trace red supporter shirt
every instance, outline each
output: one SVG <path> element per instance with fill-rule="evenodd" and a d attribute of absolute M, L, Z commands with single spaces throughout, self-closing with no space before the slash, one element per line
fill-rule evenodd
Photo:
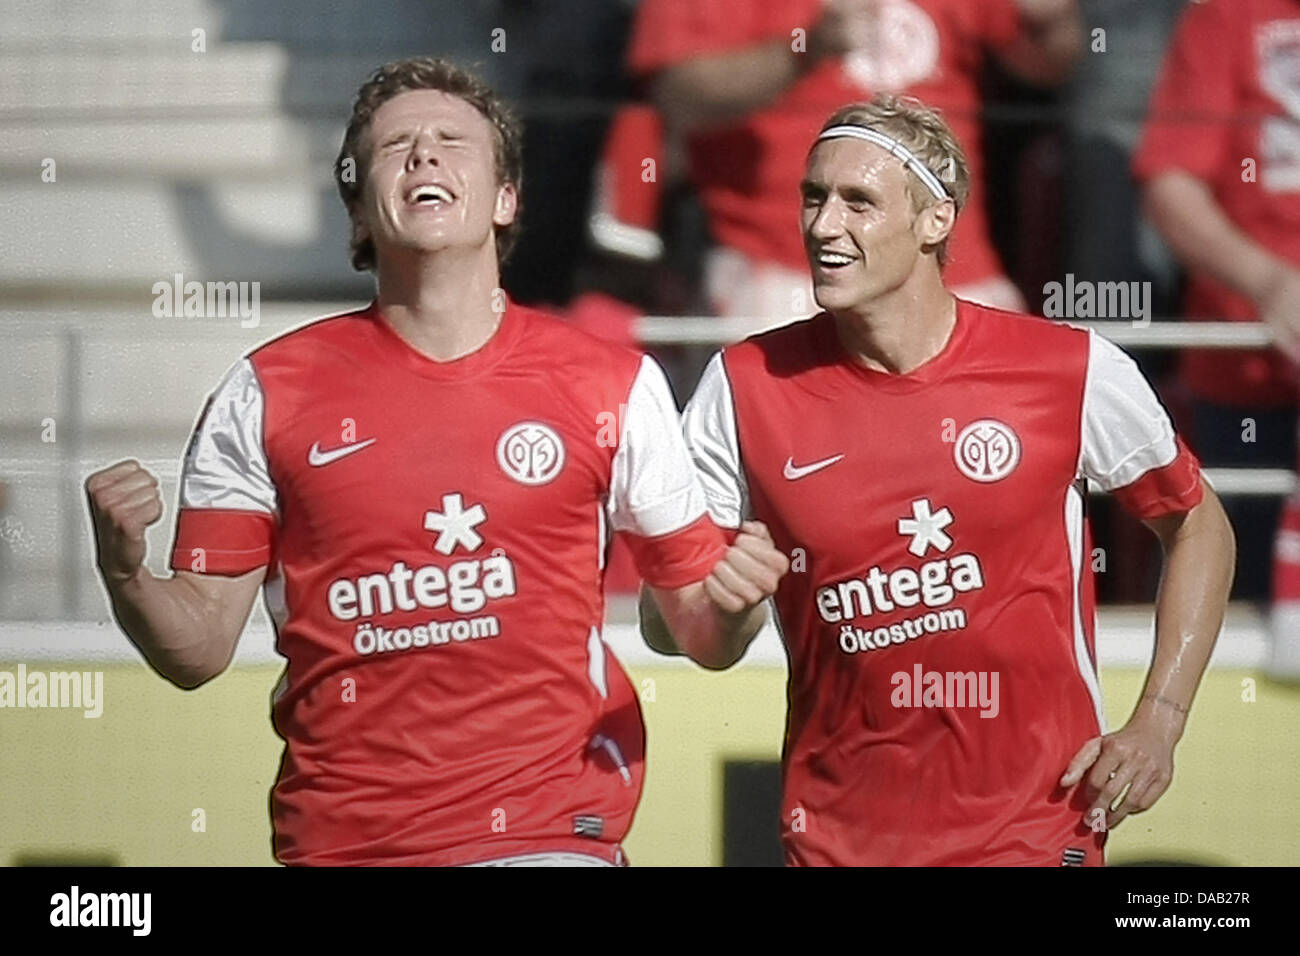
<path fill-rule="evenodd" d="M 661 117 L 653 108 L 642 104 L 629 104 L 618 109 L 612 117 L 600 158 L 594 170 L 592 205 L 587 223 L 593 244 L 603 251 L 649 261 L 657 260 L 663 255 L 663 243 L 658 231 L 660 227 L 662 195 L 657 172 L 663 165 L 663 131 Z"/>
<path fill-rule="evenodd" d="M 765 523 L 792 564 L 774 599 L 790 664 L 782 826 L 787 862 L 798 865 L 1101 865 L 1105 836 L 1085 824 L 1084 784 L 1065 791 L 1057 783 L 1081 745 L 1106 731 L 1096 663 L 1091 562 L 1082 479 L 1091 479 L 1142 519 L 1192 509 L 1202 497 L 1198 463 L 1176 436 L 1165 411 L 1130 357 L 1094 333 L 959 301 L 957 325 L 941 354 L 905 376 L 869 370 L 847 356 L 827 313 L 746 340 L 714 355 L 685 414 L 685 429 L 715 522 L 729 529 L 751 516 Z"/>
<path fill-rule="evenodd" d="M 621 532 L 646 580 L 670 589 L 704 578 L 726 548 L 722 535 L 708 517 L 664 375 L 650 357 L 571 329 L 558 319 L 510 302 L 497 332 L 481 349 L 456 361 L 435 363 L 405 343 L 372 307 L 315 322 L 263 345 L 233 367 L 209 401 L 185 457 L 173 568 L 233 576 L 268 564 L 265 598 L 287 668 L 273 696 L 273 720 L 287 747 L 272 801 L 275 856 L 288 864 L 458 864 L 539 852 L 577 852 L 617 861 L 641 791 L 644 732 L 636 694 L 601 639 L 603 562 L 611 532 Z"/>
<path fill-rule="evenodd" d="M 967 155 L 974 189 L 953 233 L 945 281 L 957 285 L 986 279 L 1003 271 L 992 244 L 982 196 L 983 164 L 977 77 L 985 52 L 1016 39 L 1019 17 L 1013 0 L 887 0 L 881 6 L 882 34 L 888 41 L 879 51 L 862 50 L 822 63 L 800 79 L 773 104 L 732 125 L 691 136 L 689 144 L 691 174 L 709 218 L 715 240 L 755 258 L 803 271 L 807 265 L 799 225 L 799 185 L 808 151 L 825 119 L 839 106 L 870 99 L 877 91 L 908 93 L 941 110 Z M 792 30 L 810 31 L 822 12 L 823 0 L 644 0 L 639 9 L 629 53 L 632 72 L 644 76 L 694 57 L 734 51 L 776 39 L 793 42 Z M 636 187 L 631 171 L 626 178 Z"/>
<path fill-rule="evenodd" d="M 1205 181 L 1228 217 L 1249 237 L 1300 267 L 1300 3 L 1295 0 L 1209 0 L 1187 5 L 1167 55 L 1133 169 L 1142 182 L 1171 169 L 1183 170 Z M 1192 390 L 1203 398 L 1227 404 L 1270 406 L 1291 405 L 1296 395 L 1289 365 L 1281 354 L 1272 349 L 1251 351 L 1189 350 L 1183 353 L 1182 372 Z M 1254 303 L 1207 275 L 1192 274 L 1184 308 L 1191 319 L 1257 320 Z M 1243 181 L 1243 160 L 1255 160 L 1255 181 Z"/>

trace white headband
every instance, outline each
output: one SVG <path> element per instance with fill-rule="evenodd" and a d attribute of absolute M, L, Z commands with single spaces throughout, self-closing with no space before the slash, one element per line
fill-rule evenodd
<path fill-rule="evenodd" d="M 873 143 L 887 150 L 896 157 L 920 179 L 934 195 L 939 200 L 951 198 L 941 181 L 918 157 L 898 141 L 881 132 L 871 128 L 855 125 L 837 125 L 826 129 L 819 135 L 817 142 L 833 138 L 852 137 Z"/>

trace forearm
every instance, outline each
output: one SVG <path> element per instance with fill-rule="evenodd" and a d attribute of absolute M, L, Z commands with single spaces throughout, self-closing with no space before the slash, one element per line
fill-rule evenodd
<path fill-rule="evenodd" d="M 647 587 L 642 588 L 640 604 L 641 634 L 651 648 L 663 654 L 688 656 L 701 666 L 711 669 L 726 669 L 740 659 L 767 619 L 764 605 L 760 604 L 737 614 L 728 614 L 716 606 L 707 596 L 702 585 L 696 585 L 685 595 L 680 592 L 669 594 Z M 671 607 L 672 627 L 666 620 L 659 602 Z"/>
<path fill-rule="evenodd" d="M 1144 196 L 1145 210 L 1180 261 L 1187 269 L 1210 276 L 1257 302 L 1286 265 L 1268 250 L 1242 232 L 1225 214 L 1206 184 L 1189 173 L 1179 170 L 1170 170 L 1159 175 L 1147 186 Z"/>
<path fill-rule="evenodd" d="M 639 604 L 639 624 L 641 634 L 647 645 L 657 652 L 665 655 L 674 656 L 684 655 L 684 651 L 678 647 L 648 586 L 643 586 L 640 593 Z"/>
<path fill-rule="evenodd" d="M 666 69 L 658 75 L 652 85 L 652 95 L 656 105 L 671 127 L 679 131 L 689 131 L 696 127 L 733 121 L 771 104 L 791 86 L 812 64 L 816 54 L 793 52 L 789 38 L 779 38 L 774 40 L 738 51 L 699 57 Z"/>
<path fill-rule="evenodd" d="M 1221 630 L 1235 563 L 1235 545 L 1232 532 L 1217 499 L 1207 495 L 1207 499 L 1178 530 L 1167 547 L 1156 607 L 1156 645 L 1154 659 L 1134 714 L 1168 729 L 1175 738 L 1180 737 L 1197 688 Z"/>
<path fill-rule="evenodd" d="M 193 688 L 219 673 L 227 665 L 233 645 L 220 637 L 220 616 L 199 591 L 181 577 L 157 578 L 141 565 L 133 577 L 124 581 L 105 580 L 115 619 L 131 641 L 162 676 L 181 687 Z"/>

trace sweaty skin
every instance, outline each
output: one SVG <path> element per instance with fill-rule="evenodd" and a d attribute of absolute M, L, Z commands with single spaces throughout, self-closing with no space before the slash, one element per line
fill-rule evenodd
<path fill-rule="evenodd" d="M 1103 822 L 1106 829 L 1112 829 L 1129 814 L 1149 809 L 1169 787 L 1173 772 L 1173 750 L 1183 734 L 1188 713 L 1221 628 L 1235 565 L 1234 535 L 1217 496 L 1202 480 L 1203 500 L 1187 514 L 1169 515 L 1145 522 L 1163 543 L 1164 563 L 1156 607 L 1156 653 L 1133 716 L 1121 731 L 1088 741 L 1070 762 L 1060 784 L 1069 788 L 1085 777 L 1093 800 L 1084 818 L 1090 826 Z"/>

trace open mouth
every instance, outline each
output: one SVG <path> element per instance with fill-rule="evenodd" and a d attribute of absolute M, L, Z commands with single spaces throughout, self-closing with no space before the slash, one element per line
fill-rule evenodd
<path fill-rule="evenodd" d="M 827 250 L 823 250 L 816 254 L 814 261 L 819 268 L 828 271 L 834 271 L 848 267 L 857 261 L 857 257 L 844 253 Z"/>
<path fill-rule="evenodd" d="M 451 204 L 456 197 L 447 188 L 437 184 L 426 184 L 413 187 L 408 191 L 405 198 L 408 205 L 412 205 L 424 208 L 440 208 Z"/>

